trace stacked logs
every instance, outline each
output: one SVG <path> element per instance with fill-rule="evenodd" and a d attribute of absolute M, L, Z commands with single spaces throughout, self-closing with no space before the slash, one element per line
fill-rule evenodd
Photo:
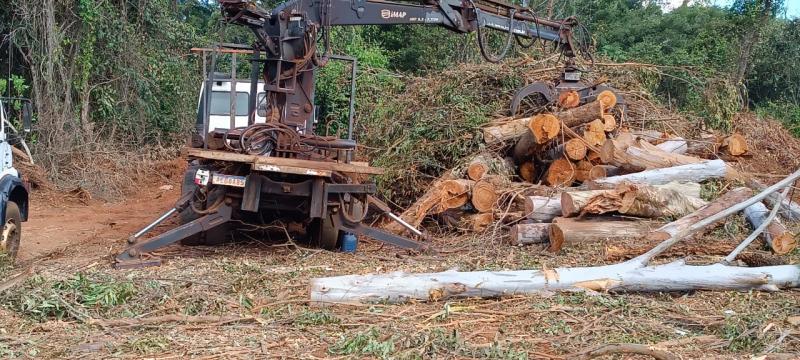
<path fill-rule="evenodd" d="M 706 205 L 700 198 L 700 182 L 716 178 L 748 181 L 744 176 L 721 160 L 709 160 L 689 155 L 689 142 L 682 138 L 655 131 L 632 131 L 625 127 L 624 111 L 613 91 L 604 91 L 582 104 L 577 92 L 564 92 L 559 97 L 557 111 L 519 118 L 503 118 L 483 128 L 483 137 L 488 149 L 500 149 L 479 154 L 465 161 L 463 165 L 446 173 L 412 206 L 400 216 L 408 223 L 418 227 L 427 215 L 440 215 L 449 219 L 444 223 L 478 233 L 499 222 L 510 225 L 510 238 L 515 245 L 547 244 L 550 251 L 558 251 L 568 245 L 586 241 L 635 239 L 643 237 L 668 219 L 680 218 Z M 780 221 L 773 221 L 764 235 L 766 243 L 777 253 L 787 253 L 796 247 L 794 236 Z M 748 152 L 746 138 L 737 134 L 705 141 L 714 144 L 714 155 L 741 156 Z M 768 213 L 762 203 L 745 212 L 746 218 L 755 228 L 765 221 Z M 542 191 L 515 191 L 526 186 Z M 500 201 L 512 193 L 510 202 Z"/>

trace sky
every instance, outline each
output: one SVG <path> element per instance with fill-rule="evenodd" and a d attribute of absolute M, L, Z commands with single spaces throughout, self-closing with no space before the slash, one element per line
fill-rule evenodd
<path fill-rule="evenodd" d="M 784 0 L 784 6 L 786 9 L 786 17 L 791 18 L 800 18 L 800 0 Z M 680 6 L 683 0 L 666 0 L 669 4 L 664 8 L 671 9 Z M 728 7 L 734 0 L 711 0 L 716 5 L 722 7 Z"/>

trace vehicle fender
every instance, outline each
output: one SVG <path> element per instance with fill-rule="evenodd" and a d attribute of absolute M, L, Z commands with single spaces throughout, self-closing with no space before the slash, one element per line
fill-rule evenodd
<path fill-rule="evenodd" d="M 6 218 L 6 205 L 9 200 L 15 202 L 19 207 L 22 221 L 27 221 L 28 217 L 28 191 L 27 189 L 19 178 L 10 174 L 8 174 L 0 178 L 0 224 L 5 224 Z"/>

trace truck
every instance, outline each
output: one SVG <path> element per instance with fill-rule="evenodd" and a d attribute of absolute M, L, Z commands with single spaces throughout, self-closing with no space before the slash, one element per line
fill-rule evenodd
<path fill-rule="evenodd" d="M 513 41 L 524 47 L 532 47 L 531 39 L 553 42 L 564 59 L 562 74 L 554 83 L 533 83 L 519 90 L 512 103 L 513 112 L 517 111 L 521 98 L 532 96 L 554 102 L 563 91 L 579 92 L 582 102 L 592 101 L 604 87 L 580 82 L 581 70 L 574 59 L 580 55 L 590 60 L 587 45 L 573 35 L 582 28 L 576 18 L 552 20 L 539 17 L 524 4 L 518 5 L 499 0 L 428 0 L 418 3 L 375 0 L 290 0 L 272 9 L 265 9 L 250 0 L 220 0 L 219 6 L 228 25 L 243 26 L 253 31 L 254 45 L 217 44 L 210 48 L 194 50 L 202 54 L 204 79 L 198 99 L 197 119 L 190 146 L 184 151 L 189 164 L 183 180 L 181 196 L 175 206 L 129 238 L 129 246 L 117 256 L 115 265 L 119 268 L 158 265 L 160 260 L 142 255 L 174 243 L 212 245 L 243 237 L 259 240 L 268 238 L 271 230 L 328 249 L 337 248 L 344 233 L 357 234 L 413 251 L 426 251 L 425 234 L 405 222 L 375 196 L 376 185 L 363 180 L 382 173 L 382 169 L 354 161 L 357 146 L 353 132 L 355 81 L 358 64 L 355 58 L 331 54 L 330 31 L 333 26 L 393 25 L 417 25 L 440 26 L 458 33 L 477 32 L 478 44 L 485 59 L 492 62 L 502 61 Z M 330 61 L 345 61 L 351 63 L 350 111 L 347 132 L 339 136 L 321 135 L 314 96 L 316 72 Z M 367 225 L 364 220 L 370 218 L 370 208 L 398 223 L 408 231 L 400 235 Z M 178 216 L 181 225 L 144 241 L 144 235 L 171 216 Z M 493 54 L 483 31 L 499 31 L 505 38 L 503 49 Z M 250 62 L 249 79 L 241 79 L 237 73 L 240 55 Z M 223 58 L 230 61 L 229 73 L 218 73 Z"/>
<path fill-rule="evenodd" d="M 0 256 L 13 263 L 17 256 L 21 241 L 22 233 L 22 223 L 27 221 L 29 211 L 28 188 L 19 171 L 14 167 L 13 152 L 13 144 L 21 142 L 24 146 L 24 140 L 13 124 L 13 120 L 19 120 L 17 126 L 21 122 L 26 132 L 30 131 L 32 109 L 30 100 L 24 98 L 6 97 L 0 97 L 0 158 L 2 162 L 2 169 L 0 169 L 0 221 L 3 225 L 0 235 Z"/>

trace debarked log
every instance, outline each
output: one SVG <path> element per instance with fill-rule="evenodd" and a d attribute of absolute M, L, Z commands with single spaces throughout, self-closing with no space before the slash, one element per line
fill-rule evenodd
<path fill-rule="evenodd" d="M 660 185 L 672 182 L 701 182 L 709 179 L 718 178 L 725 178 L 728 174 L 729 168 L 723 160 L 708 160 L 696 163 L 663 168 L 653 169 L 640 172 L 592 180 L 594 183 L 600 186 L 609 186 L 619 184 L 625 182 L 640 183 L 654 185 Z"/>
<path fill-rule="evenodd" d="M 794 249 L 797 245 L 795 237 L 777 217 L 767 226 L 762 234 L 767 244 L 774 253 L 783 255 L 788 253 Z M 763 203 L 759 202 L 748 207 L 743 211 L 746 219 L 754 229 L 758 228 L 768 217 L 769 211 Z"/>
<path fill-rule="evenodd" d="M 399 272 L 385 274 L 351 275 L 311 279 L 310 298 L 312 303 L 323 305 L 327 303 L 355 303 L 374 302 L 400 303 L 411 301 L 437 301 L 446 299 L 478 297 L 485 298 L 556 291 L 640 292 L 661 292 L 703 290 L 753 290 L 776 291 L 782 288 L 797 288 L 800 284 L 800 265 L 788 265 L 747 268 L 719 264 L 700 266 L 686 265 L 684 261 L 680 260 L 666 264 L 640 267 L 631 262 L 603 266 L 510 271 L 485 271 L 465 272 L 451 271 L 418 274 Z"/>

